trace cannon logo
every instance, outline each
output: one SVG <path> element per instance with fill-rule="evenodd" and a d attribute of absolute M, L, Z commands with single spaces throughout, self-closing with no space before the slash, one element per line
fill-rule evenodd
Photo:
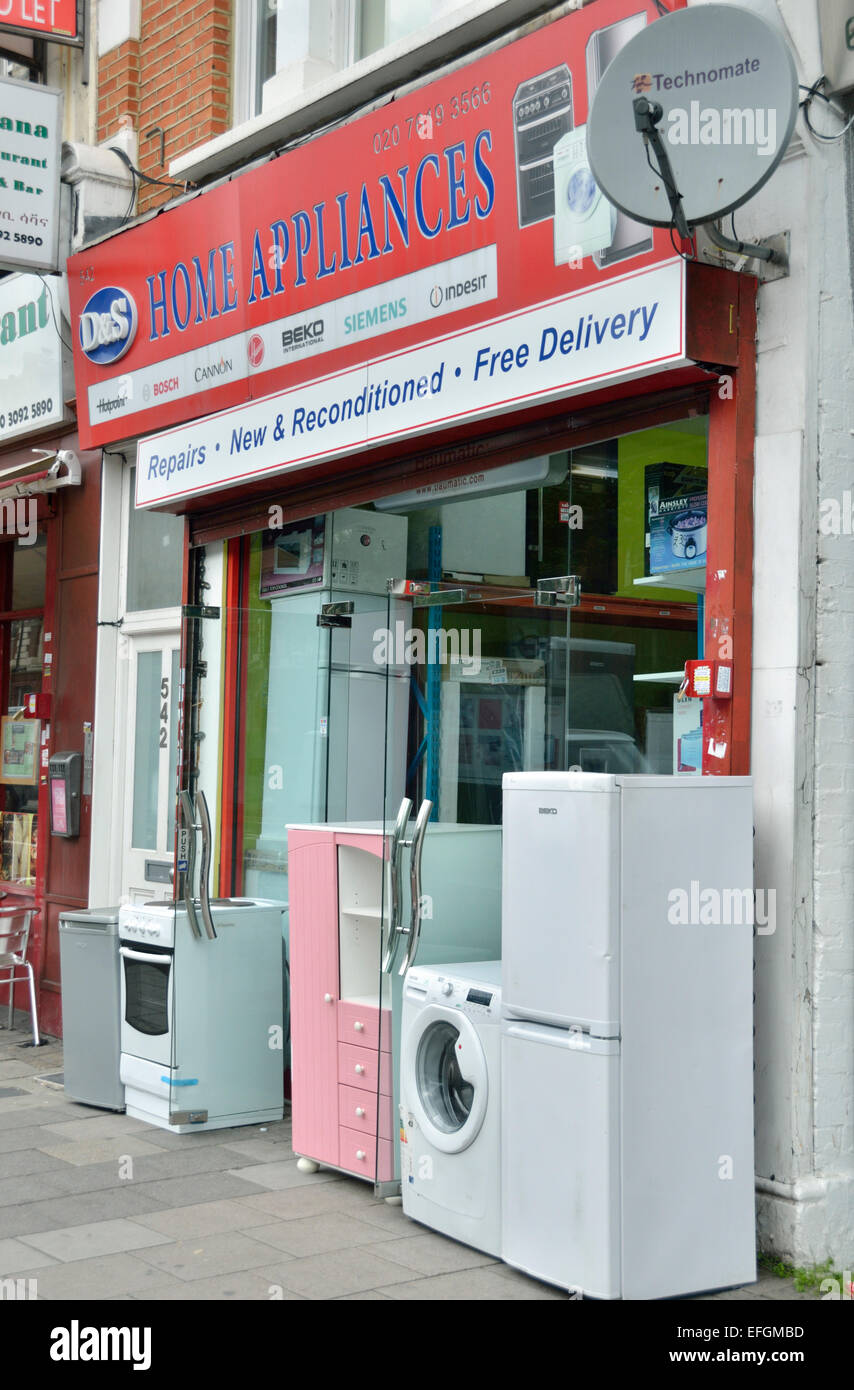
<path fill-rule="evenodd" d="M 137 329 L 138 319 L 136 306 L 132 296 L 125 290 L 118 287 L 103 287 L 90 297 L 80 315 L 79 324 L 79 338 L 81 349 L 88 360 L 99 366 L 109 366 L 123 357 L 133 343 Z"/>

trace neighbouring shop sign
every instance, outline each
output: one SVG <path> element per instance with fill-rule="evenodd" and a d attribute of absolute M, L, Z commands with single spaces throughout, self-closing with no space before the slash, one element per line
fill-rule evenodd
<path fill-rule="evenodd" d="M 378 360 L 415 351 L 463 367 L 447 348 L 448 340 L 493 323 L 514 340 L 510 318 L 581 292 L 594 294 L 618 278 L 673 260 L 668 232 L 639 226 L 614 211 L 604 216 L 585 161 L 583 131 L 592 94 L 615 50 L 660 13 L 653 0 L 599 0 L 348 123 L 337 127 L 70 259 L 69 278 L 81 441 L 85 448 L 174 425 L 309 383 L 322 409 L 325 378 L 355 371 L 366 386 Z M 467 385 L 466 401 L 417 397 L 405 425 L 424 419 L 428 404 L 484 411 L 496 392 L 497 375 L 487 384 L 482 373 Z M 332 433 L 303 452 L 323 454 Z M 381 424 L 386 437 L 398 431 L 390 413 Z M 524 398 L 538 394 L 529 370 Z M 622 345 L 638 347 L 636 326 Z"/>
<path fill-rule="evenodd" d="M 679 259 L 490 323 L 447 336 L 425 346 L 384 357 L 140 441 L 137 465 L 137 506 L 153 505 L 235 485 L 246 479 L 283 472 L 401 438 L 590 389 L 606 380 L 612 383 L 685 363 L 684 324 L 684 262 Z"/>
<path fill-rule="evenodd" d="M 0 443 L 33 432 L 64 419 L 63 381 L 63 352 L 58 330 L 61 319 L 56 281 L 33 274 L 13 275 L 0 281 Z"/>
<path fill-rule="evenodd" d="M 58 266 L 60 162 L 62 125 L 62 92 L 35 84 L 4 78 L 0 82 L 0 270 L 34 269 L 56 270 Z"/>
<path fill-rule="evenodd" d="M 4 32 L 8 32 L 40 36 L 46 39 L 64 42 L 79 42 L 82 38 L 82 28 L 78 7 L 78 0 L 0 0 L 0 41 Z"/>

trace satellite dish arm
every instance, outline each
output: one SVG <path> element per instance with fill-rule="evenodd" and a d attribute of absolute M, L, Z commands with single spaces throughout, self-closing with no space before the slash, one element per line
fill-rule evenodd
<path fill-rule="evenodd" d="M 636 130 L 643 135 L 645 144 L 651 144 L 658 160 L 658 169 L 670 203 L 674 223 L 683 239 L 688 240 L 691 234 L 684 213 L 681 196 L 677 188 L 671 164 L 657 127 L 663 116 L 663 109 L 659 103 L 651 102 L 646 98 L 640 97 L 633 100 Z M 702 224 L 712 242 L 722 250 L 778 265 L 782 260 L 772 248 L 729 238 L 711 222 Z"/>
<path fill-rule="evenodd" d="M 681 237 L 685 240 L 689 240 L 691 235 L 684 213 L 681 196 L 678 190 L 668 156 L 657 127 L 663 116 L 663 108 L 659 103 L 651 102 L 646 97 L 638 97 L 633 100 L 636 130 L 643 135 L 644 143 L 651 144 L 658 161 L 658 171 L 662 179 L 670 205 L 674 224 Z"/>

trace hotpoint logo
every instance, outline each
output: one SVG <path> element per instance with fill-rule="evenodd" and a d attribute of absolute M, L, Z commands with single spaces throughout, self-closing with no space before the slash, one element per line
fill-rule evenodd
<path fill-rule="evenodd" d="M 138 317 L 135 302 L 130 293 L 120 287 L 110 286 L 96 291 L 88 300 L 79 318 L 79 339 L 81 348 L 86 358 L 98 366 L 109 366 L 123 357 L 133 343 L 137 331 Z"/>

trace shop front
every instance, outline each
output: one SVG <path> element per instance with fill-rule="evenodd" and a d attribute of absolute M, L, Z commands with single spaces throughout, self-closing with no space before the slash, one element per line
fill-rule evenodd
<path fill-rule="evenodd" d="M 402 963 L 490 960 L 500 955 L 500 838 L 503 774 L 522 771 L 736 775 L 749 773 L 754 357 L 754 281 L 686 260 L 670 235 L 603 213 L 566 138 L 586 121 L 585 53 L 626 6 L 605 1 L 537 30 L 89 249 L 70 262 L 81 433 L 135 489 L 137 534 L 185 533 L 180 619 L 128 696 L 129 738 L 150 775 L 147 800 L 162 822 L 157 856 L 130 838 L 122 853 L 140 855 L 140 880 L 129 899 L 159 892 L 202 949 L 213 948 L 235 899 L 280 905 L 293 1012 L 295 1149 L 383 1184 L 399 1178 L 391 1120 L 398 1076 L 383 1077 L 383 1056 L 398 1057 Z M 189 1107 L 175 1049 L 150 1063 L 176 1069 L 149 1111 L 174 1124 L 212 1123 L 219 1098 Z M 166 946 L 133 968 L 167 991 Z M 136 1069 L 138 1113 L 145 1113 L 146 1070 Z M 708 659 L 685 692 L 685 663 Z"/>
<path fill-rule="evenodd" d="M 40 1029 L 48 1034 L 62 1034 L 58 922 L 60 911 L 87 906 L 91 823 L 91 770 L 94 700 L 94 659 L 98 572 L 100 452 L 82 450 L 70 406 L 70 362 L 59 339 L 60 299 L 55 289 L 39 275 L 25 273 L 6 276 L 0 285 L 0 691 L 0 910 L 31 912 L 28 958 L 34 971 Z M 52 760 L 59 756 L 63 770 L 72 767 L 72 783 L 63 779 L 63 810 L 52 799 Z M 15 985 L 15 1007 L 30 1010 L 26 983 Z"/>

